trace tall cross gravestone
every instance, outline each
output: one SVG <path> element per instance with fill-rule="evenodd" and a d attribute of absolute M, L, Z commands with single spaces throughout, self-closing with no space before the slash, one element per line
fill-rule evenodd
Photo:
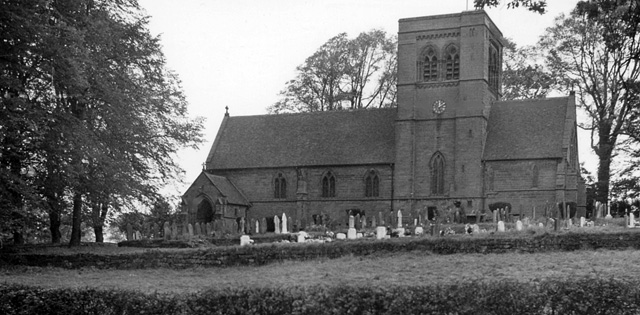
<path fill-rule="evenodd" d="M 282 233 L 281 232 L 280 220 L 278 216 L 274 216 L 275 233 L 278 234 Z"/>
<path fill-rule="evenodd" d="M 287 217 L 285 213 L 283 213 L 282 218 L 282 229 L 281 233 L 285 234 L 289 233 L 288 230 L 288 225 L 287 227 L 288 222 L 286 221 L 288 221 Z"/>

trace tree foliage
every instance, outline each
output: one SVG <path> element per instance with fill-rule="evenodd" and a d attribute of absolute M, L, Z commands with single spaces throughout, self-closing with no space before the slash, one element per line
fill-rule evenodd
<path fill-rule="evenodd" d="M 540 46 L 548 56 L 546 62 L 561 91 L 576 90 L 579 104 L 587 114 L 590 120 L 580 126 L 591 131 L 591 145 L 599 160 L 596 186 L 597 190 L 597 201 L 607 202 L 611 172 L 611 163 L 618 145 L 628 130 L 627 122 L 637 106 L 637 83 L 640 70 L 634 62 L 630 62 L 629 56 L 635 49 L 635 40 L 622 43 L 614 48 L 606 43 L 606 30 L 609 26 L 605 20 L 592 20 L 577 10 L 571 16 L 558 16 L 553 27 L 549 28 L 540 41 Z"/>
<path fill-rule="evenodd" d="M 511 39 L 505 39 L 506 43 L 503 50 L 503 64 L 502 81 L 503 85 L 502 92 L 502 99 L 506 100 L 523 99 L 534 99 L 545 98 L 548 94 L 555 86 L 553 77 L 544 66 L 542 62 L 542 57 L 536 47 L 530 46 L 518 47 Z"/>
<path fill-rule="evenodd" d="M 512 0 L 508 1 L 494 0 L 474 0 L 474 6 L 479 9 L 486 7 L 496 7 L 502 3 L 506 3 L 507 7 L 512 9 L 515 8 L 524 7 L 530 11 L 535 12 L 543 15 L 546 11 L 547 0 Z"/>
<path fill-rule="evenodd" d="M 0 154 L 0 176 L 8 179 L 0 189 L 4 212 L 26 207 L 32 211 L 47 210 L 51 220 L 52 237 L 55 243 L 61 215 L 72 209 L 73 223 L 72 244 L 80 242 L 80 223 L 84 213 L 90 213 L 98 237 L 109 209 L 116 209 L 132 200 L 149 201 L 156 199 L 161 185 L 178 174 L 179 168 L 174 159 L 177 150 L 185 146 L 196 146 L 201 140 L 202 121 L 187 119 L 187 105 L 176 75 L 167 69 L 158 38 L 150 35 L 147 26 L 148 22 L 135 0 L 104 1 L 100 0 L 62 1 L 29 0 L 25 1 L 2 0 L 0 14 L 1 32 L 5 38 L 1 41 L 0 72 L 2 103 L 0 110 L 3 150 Z"/>
<path fill-rule="evenodd" d="M 346 33 L 342 33 L 330 39 L 325 43 L 301 65 L 296 68 L 297 74 L 295 78 L 286 83 L 285 89 L 280 93 L 282 99 L 268 108 L 270 113 L 327 111 L 332 110 L 395 106 L 397 56 L 395 39 L 386 35 L 385 31 L 373 30 L 369 32 L 364 32 L 354 39 L 349 39 Z"/>

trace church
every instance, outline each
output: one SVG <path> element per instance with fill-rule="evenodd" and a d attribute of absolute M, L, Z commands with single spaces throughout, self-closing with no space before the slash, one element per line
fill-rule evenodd
<path fill-rule="evenodd" d="M 509 204 L 511 214 L 532 215 L 566 202 L 576 204 L 579 213 L 586 205 L 585 186 L 581 177 L 577 146 L 576 107 L 573 93 L 565 97 L 530 100 L 500 101 L 503 41 L 502 33 L 483 10 L 452 14 L 400 19 L 398 36 L 398 59 L 397 108 L 247 116 L 236 117 L 226 113 L 201 173 L 181 198 L 189 223 L 218 221 L 219 226 L 227 230 L 241 222 L 258 221 L 267 223 L 266 231 L 273 231 L 274 216 L 286 215 L 296 229 L 331 222 L 345 228 L 350 214 L 371 217 L 402 211 L 405 223 L 413 223 L 415 219 L 431 220 L 453 211 L 478 217 L 494 204 Z"/>

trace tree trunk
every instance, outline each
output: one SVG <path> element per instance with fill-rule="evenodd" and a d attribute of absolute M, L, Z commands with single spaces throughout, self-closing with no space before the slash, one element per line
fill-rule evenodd
<path fill-rule="evenodd" d="M 82 201 L 82 195 L 79 191 L 74 193 L 73 201 L 72 224 L 72 228 L 71 237 L 70 241 L 69 246 L 80 246 L 81 242 L 81 223 Z"/>
<path fill-rule="evenodd" d="M 99 226 L 94 226 L 95 242 L 98 243 L 102 243 L 104 242 L 103 231 L 103 226 L 101 225 Z"/>
<path fill-rule="evenodd" d="M 51 238 L 51 243 L 54 244 L 59 244 L 61 241 L 61 234 L 60 230 L 61 222 L 61 216 L 60 209 L 52 209 L 49 213 L 50 224 Z"/>

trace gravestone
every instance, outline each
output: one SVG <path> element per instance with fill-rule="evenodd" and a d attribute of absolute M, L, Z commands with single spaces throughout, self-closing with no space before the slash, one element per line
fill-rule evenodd
<path fill-rule="evenodd" d="M 281 232 L 280 221 L 279 217 L 275 216 L 274 217 L 275 233 L 278 234 L 282 233 Z"/>
<path fill-rule="evenodd" d="M 478 224 L 474 224 L 472 225 L 471 226 L 473 235 L 474 234 L 478 234 L 480 233 L 480 229 Z"/>
<path fill-rule="evenodd" d="M 222 220 L 217 220 L 213 222 L 212 227 L 213 232 L 218 232 L 218 236 L 222 230 Z"/>
<path fill-rule="evenodd" d="M 212 235 L 213 231 L 213 226 L 211 222 L 207 222 L 205 227 L 206 229 L 206 235 L 208 236 Z"/>
<path fill-rule="evenodd" d="M 516 231 L 522 231 L 523 229 L 523 225 L 522 221 L 518 220 L 516 222 Z"/>
<path fill-rule="evenodd" d="M 303 243 L 305 242 L 308 235 L 306 232 L 302 231 L 299 231 L 297 237 L 297 242 L 299 243 Z"/>
<path fill-rule="evenodd" d="M 134 237 L 136 240 L 140 240 L 142 239 L 142 235 L 140 231 L 136 230 L 134 236 Z"/>
<path fill-rule="evenodd" d="M 356 232 L 356 239 L 361 238 L 363 237 L 363 233 L 358 232 L 357 234 Z"/>
<path fill-rule="evenodd" d="M 419 236 L 423 234 L 424 232 L 424 230 L 422 226 L 417 226 L 415 229 L 414 235 Z"/>
<path fill-rule="evenodd" d="M 129 223 L 127 223 L 126 228 L 126 235 L 127 241 L 130 241 L 134 239 L 133 230 L 132 225 Z"/>
<path fill-rule="evenodd" d="M 191 240 L 193 238 L 194 234 L 194 230 L 192 224 L 189 223 L 187 226 L 188 239 Z"/>
<path fill-rule="evenodd" d="M 293 232 L 293 221 L 290 217 L 287 221 L 287 224 L 288 232 L 291 233 Z"/>
<path fill-rule="evenodd" d="M 347 238 L 350 239 L 356 239 L 357 235 L 356 236 L 357 232 L 355 228 L 349 228 L 347 232 Z"/>
<path fill-rule="evenodd" d="M 539 222 L 538 225 L 538 227 L 543 228 L 544 228 L 544 224 L 541 222 Z"/>
<path fill-rule="evenodd" d="M 633 212 L 630 212 L 629 215 L 629 227 L 635 227 L 635 216 Z"/>
<path fill-rule="evenodd" d="M 581 227 L 585 227 L 586 223 L 586 221 L 585 217 L 580 217 L 580 222 L 579 226 Z"/>
<path fill-rule="evenodd" d="M 365 215 L 364 214 L 361 218 L 361 228 L 364 229 L 367 227 L 367 219 Z"/>
<path fill-rule="evenodd" d="M 387 230 L 386 227 L 382 226 L 378 226 L 377 228 L 376 226 L 376 239 L 380 240 L 381 239 L 385 239 L 386 237 Z"/>
<path fill-rule="evenodd" d="M 246 221 L 244 217 L 241 217 L 239 223 L 238 228 L 238 232 L 243 234 L 247 232 L 246 225 Z"/>
<path fill-rule="evenodd" d="M 152 226 L 152 239 L 154 239 L 159 237 L 159 228 L 158 224 L 154 222 Z"/>
<path fill-rule="evenodd" d="M 194 226 L 194 236 L 198 236 L 202 234 L 201 227 L 199 222 L 196 222 Z"/>
<path fill-rule="evenodd" d="M 504 221 L 498 221 L 497 226 L 497 231 L 500 232 L 505 232 L 505 226 Z"/>
<path fill-rule="evenodd" d="M 337 233 L 336 235 L 336 239 L 341 240 L 342 240 L 346 239 L 346 235 L 343 233 Z"/>
<path fill-rule="evenodd" d="M 240 238 L 240 246 L 252 245 L 251 244 L 255 241 L 251 240 L 250 236 L 246 235 L 242 235 Z"/>
<path fill-rule="evenodd" d="M 289 232 L 288 229 L 288 219 L 285 213 L 282 214 L 282 218 L 281 225 L 282 225 L 281 229 L 281 233 L 286 234 Z"/>
<path fill-rule="evenodd" d="M 493 222 L 497 222 L 497 218 L 498 212 L 499 211 L 495 210 L 492 212 L 493 216 Z"/>
<path fill-rule="evenodd" d="M 398 228 L 402 228 L 403 226 L 402 221 L 403 215 L 401 210 L 398 210 L 397 215 L 397 226 Z"/>
<path fill-rule="evenodd" d="M 349 217 L 348 226 L 349 229 L 355 228 L 355 220 L 354 216 L 350 215 Z"/>
<path fill-rule="evenodd" d="M 263 217 L 260 221 L 260 226 L 259 224 L 260 229 L 260 233 L 262 234 L 266 233 L 267 229 L 267 223 L 266 218 Z"/>
<path fill-rule="evenodd" d="M 376 217 L 374 216 L 372 216 L 371 222 L 371 226 L 373 227 L 377 227 Z"/>
<path fill-rule="evenodd" d="M 258 234 L 260 233 L 260 221 L 258 220 L 253 220 L 253 225 L 255 229 L 255 233 Z"/>
<path fill-rule="evenodd" d="M 176 240 L 178 237 L 178 228 L 176 222 L 174 221 L 171 226 L 171 238 L 172 240 Z"/>

